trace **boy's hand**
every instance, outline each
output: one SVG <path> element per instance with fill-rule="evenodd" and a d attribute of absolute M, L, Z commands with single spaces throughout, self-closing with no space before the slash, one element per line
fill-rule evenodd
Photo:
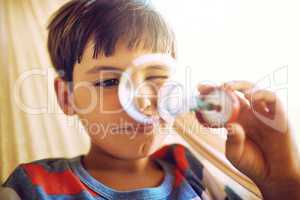
<path fill-rule="evenodd" d="M 235 123 L 227 124 L 228 135 L 226 143 L 226 156 L 236 168 L 253 180 L 261 190 L 264 199 L 300 199 L 300 155 L 299 155 L 289 127 L 286 111 L 284 109 L 277 96 L 272 92 L 265 90 L 254 90 L 254 85 L 248 82 L 242 81 L 229 82 L 221 86 L 228 89 L 241 92 L 245 95 L 245 99 L 239 97 L 241 108 L 239 116 Z M 201 85 L 199 89 L 201 93 L 209 95 L 209 92 L 215 88 L 211 86 Z"/>

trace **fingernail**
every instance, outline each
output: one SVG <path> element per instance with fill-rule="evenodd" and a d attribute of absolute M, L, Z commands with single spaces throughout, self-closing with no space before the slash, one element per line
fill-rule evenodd
<path fill-rule="evenodd" d="M 232 124 L 229 124 L 225 126 L 227 130 L 227 132 L 229 136 L 234 135 L 234 129 L 233 131 L 234 127 Z"/>

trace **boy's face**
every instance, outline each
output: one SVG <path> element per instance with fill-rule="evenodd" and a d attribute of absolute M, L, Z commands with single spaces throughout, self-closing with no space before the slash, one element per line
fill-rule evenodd
<path fill-rule="evenodd" d="M 140 56 L 152 52 L 138 49 L 128 49 L 122 42 L 118 42 L 115 49 L 113 56 L 107 57 L 101 54 L 95 60 L 93 57 L 93 42 L 88 44 L 83 54 L 81 62 L 75 64 L 73 74 L 73 89 L 72 98 L 73 102 L 72 106 L 90 136 L 93 145 L 116 157 L 123 159 L 134 159 L 144 157 L 152 153 L 159 147 L 165 136 L 160 130 L 169 126 L 160 120 L 160 125 L 143 125 L 132 119 L 123 109 L 119 101 L 118 92 L 118 82 L 122 73 L 130 64 L 134 59 Z M 160 127 L 158 130 L 154 127 Z"/>

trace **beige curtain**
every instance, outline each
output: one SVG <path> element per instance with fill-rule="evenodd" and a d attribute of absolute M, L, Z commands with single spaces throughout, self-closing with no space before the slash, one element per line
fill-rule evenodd
<path fill-rule="evenodd" d="M 89 144 L 88 138 L 84 132 L 77 119 L 64 116 L 59 109 L 56 103 L 52 82 L 55 75 L 51 67 L 46 49 L 46 28 L 48 19 L 52 12 L 57 9 L 65 0 L 0 0 L 0 91 L 0 182 L 3 182 L 16 166 L 20 163 L 48 157 L 70 157 L 84 153 L 88 150 Z"/>

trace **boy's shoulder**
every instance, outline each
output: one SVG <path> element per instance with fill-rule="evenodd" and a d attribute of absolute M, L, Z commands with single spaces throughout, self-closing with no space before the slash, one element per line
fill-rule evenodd
<path fill-rule="evenodd" d="M 28 173 L 32 174 L 32 175 L 36 173 L 51 172 L 62 172 L 71 168 L 69 166 L 68 164 L 69 162 L 78 157 L 70 158 L 58 157 L 56 158 L 49 158 L 41 159 L 25 163 L 21 163 L 21 164 L 17 166 L 13 173 L 17 171 L 24 170 L 28 175 Z"/>
<path fill-rule="evenodd" d="M 203 165 L 200 161 L 200 160 L 196 158 L 196 156 L 192 153 L 190 149 L 181 144 L 172 144 L 164 146 L 153 154 L 150 156 L 155 159 L 160 159 L 174 166 L 176 169 L 185 174 L 188 173 L 193 172 L 197 174 L 198 178 L 202 179 L 202 175 L 204 166 Z"/>
<path fill-rule="evenodd" d="M 39 184 L 43 182 L 52 182 L 56 180 L 57 181 L 56 179 L 69 173 L 71 173 L 71 169 L 69 163 L 74 159 L 79 157 L 69 158 L 57 157 L 59 158 L 49 158 L 36 160 L 31 162 L 25 163 L 20 164 L 14 171 L 11 176 L 15 176 L 18 177 L 21 173 L 23 178 L 26 176 L 31 182 L 35 184 Z"/>
<path fill-rule="evenodd" d="M 32 162 L 20 164 L 3 184 L 4 187 L 12 188 L 20 196 L 24 197 L 24 199 L 32 199 L 33 196 L 37 196 L 37 193 L 46 194 L 75 194 L 87 189 L 81 185 L 79 178 L 72 172 L 70 165 L 71 161 L 79 158 L 79 156 L 72 158 L 52 158 L 37 160 Z"/>
<path fill-rule="evenodd" d="M 190 149 L 181 144 L 172 144 L 164 146 L 153 154 L 151 157 L 155 159 L 159 159 L 163 161 L 168 163 L 169 165 L 173 166 L 175 174 L 175 187 L 180 186 L 185 181 L 192 187 L 196 193 L 200 196 L 205 189 L 203 181 L 204 177 L 204 166 L 196 156 L 192 153 Z"/>
<path fill-rule="evenodd" d="M 62 172 L 70 169 L 69 164 L 70 161 L 78 157 L 77 155 L 77 157 L 69 158 L 62 157 L 54 158 L 49 158 L 41 159 L 19 165 L 19 167 L 21 167 L 27 170 L 28 171 L 38 171 L 57 172 Z"/>

